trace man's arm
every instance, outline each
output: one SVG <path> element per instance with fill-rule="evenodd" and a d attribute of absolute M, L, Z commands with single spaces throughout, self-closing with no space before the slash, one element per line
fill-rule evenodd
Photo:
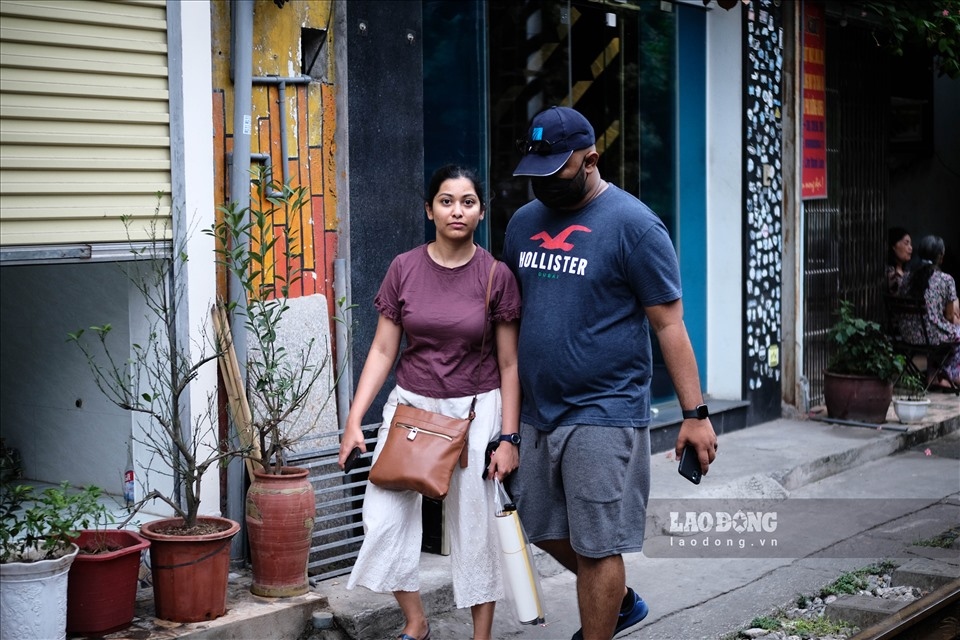
<path fill-rule="evenodd" d="M 662 351 L 667 369 L 670 375 L 680 403 L 681 409 L 690 410 L 703 402 L 696 360 L 683 320 L 683 309 L 681 299 L 670 302 L 645 308 L 651 327 L 656 334 Z M 705 475 L 716 456 L 717 448 L 717 439 L 709 418 L 703 419 L 690 418 L 683 420 L 675 447 L 675 453 L 679 459 L 684 447 L 689 444 L 695 446 L 701 466 L 701 472 Z"/>

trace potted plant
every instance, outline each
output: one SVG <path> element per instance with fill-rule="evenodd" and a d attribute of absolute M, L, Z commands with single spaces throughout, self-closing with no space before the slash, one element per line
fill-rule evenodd
<path fill-rule="evenodd" d="M 224 346 L 202 326 L 203 343 L 188 343 L 179 338 L 176 328 L 186 291 L 184 268 L 188 258 L 184 244 L 176 243 L 172 248 L 163 240 L 169 235 L 164 229 L 150 229 L 151 242 L 144 248 L 131 248 L 136 259 L 129 263 L 127 276 L 145 303 L 148 339 L 130 346 L 130 353 L 118 354 L 107 339 L 111 329 L 110 323 L 69 334 L 69 338 L 83 351 L 97 386 L 115 405 L 143 417 L 135 443 L 145 448 L 154 466 L 147 470 L 144 497 L 134 505 L 131 516 L 148 501 L 160 500 L 172 509 L 175 516 L 142 524 L 140 534 L 149 540 L 156 617 L 179 622 L 197 622 L 216 618 L 226 613 L 226 597 L 230 558 L 230 541 L 239 530 L 239 523 L 217 516 L 199 514 L 202 480 L 207 470 L 245 452 L 242 448 L 218 440 L 216 398 L 189 398 L 188 389 L 204 368 L 214 365 Z M 172 477 L 168 490 L 151 487 L 151 475 Z M 206 409 L 189 418 L 185 407 L 188 397 L 194 406 L 205 401 Z"/>
<path fill-rule="evenodd" d="M 891 342 L 878 323 L 854 316 L 851 302 L 845 300 L 840 303 L 837 321 L 829 330 L 829 340 L 832 348 L 824 378 L 824 393 L 828 416 L 832 418 L 873 423 L 884 423 L 893 395 L 893 382 L 904 370 L 905 358 L 894 352 Z"/>
<path fill-rule="evenodd" d="M 0 487 L 0 638 L 66 638 L 68 572 L 78 553 L 78 547 L 73 541 L 80 528 L 87 527 L 105 514 L 105 508 L 99 501 L 101 490 L 93 485 L 74 492 L 66 482 L 38 493 L 30 486 L 5 482 Z"/>
<path fill-rule="evenodd" d="M 233 206 L 221 207 L 222 218 L 209 232 L 216 237 L 218 259 L 243 292 L 243 300 L 218 303 L 219 323 L 228 353 L 232 344 L 228 320 L 248 337 L 244 380 L 229 352 L 221 361 L 222 373 L 231 396 L 231 414 L 244 443 L 249 445 L 248 468 L 252 479 L 246 495 L 245 523 L 250 550 L 253 594 L 275 597 L 301 595 L 309 589 L 307 570 L 316 509 L 314 493 L 306 469 L 287 465 L 286 451 L 311 428 L 297 420 L 323 374 L 328 373 L 329 351 L 319 349 L 313 337 L 296 347 L 291 346 L 300 336 L 284 336 L 284 318 L 290 310 L 289 287 L 300 279 L 299 261 L 291 258 L 299 253 L 298 237 L 286 226 L 274 226 L 275 218 L 295 219 L 309 197 L 305 189 L 276 184 L 263 168 L 253 181 L 257 188 L 257 206 L 241 210 Z"/>
<path fill-rule="evenodd" d="M 895 413 L 902 424 L 916 424 L 922 422 L 926 415 L 931 401 L 926 397 L 927 390 L 924 380 L 918 373 L 907 371 L 900 376 L 895 386 L 895 392 L 893 400 Z"/>
<path fill-rule="evenodd" d="M 107 529 L 105 525 L 112 520 L 108 515 L 107 520 L 95 523 L 95 528 L 81 530 L 73 542 L 79 547 L 79 552 L 70 568 L 68 577 L 67 616 L 67 631 L 72 634 L 104 635 L 130 626 L 134 616 L 139 575 L 143 551 L 149 548 L 150 542 L 134 531 L 121 529 Z"/>

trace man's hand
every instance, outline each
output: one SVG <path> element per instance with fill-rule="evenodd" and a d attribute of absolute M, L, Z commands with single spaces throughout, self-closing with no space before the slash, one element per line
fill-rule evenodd
<path fill-rule="evenodd" d="M 678 460 L 683 450 L 688 444 L 693 446 L 697 452 L 702 474 L 707 475 L 710 465 L 716 458 L 718 447 L 718 441 L 709 418 L 701 420 L 693 418 L 684 420 L 681 425 L 675 447 L 675 454 Z"/>
<path fill-rule="evenodd" d="M 506 442 L 501 442 L 496 450 L 491 454 L 491 461 L 487 469 L 488 474 L 484 478 L 493 477 L 502 481 L 517 468 L 519 463 L 518 450 L 517 446 Z"/>

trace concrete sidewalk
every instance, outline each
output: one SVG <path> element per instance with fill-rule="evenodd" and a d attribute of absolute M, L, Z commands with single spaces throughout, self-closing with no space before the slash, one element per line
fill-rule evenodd
<path fill-rule="evenodd" d="M 830 424 L 811 419 L 782 419 L 719 435 L 719 457 L 698 487 L 679 476 L 673 454 L 657 453 L 652 456 L 652 491 L 643 553 L 624 556 L 628 581 L 650 605 L 649 618 L 617 637 L 674 640 L 714 639 L 743 627 L 755 616 L 762 615 L 835 579 L 841 573 L 902 552 L 903 546 L 938 534 L 960 521 L 960 399 L 932 393 L 933 408 L 924 425 L 903 427 L 891 412 L 883 428 Z M 396 638 L 403 621 L 393 597 L 360 589 L 345 591 L 346 576 L 320 582 L 305 596 L 281 599 L 256 597 L 249 592 L 249 570 L 231 575 L 227 615 L 210 622 L 182 624 L 152 618 L 152 592 L 141 589 L 133 626 L 104 637 L 109 640 L 379 640 Z M 494 629 L 495 638 L 523 637 L 538 640 L 568 640 L 579 626 L 574 577 L 544 554 L 536 552 L 547 617 L 545 626 L 518 625 L 509 600 L 498 603 Z M 469 610 L 454 609 L 448 557 L 423 553 L 421 566 L 422 596 L 432 625 L 432 640 L 465 640 L 473 634 Z M 703 532 L 671 533 L 671 512 L 680 523 L 689 515 L 741 512 L 777 514 L 777 532 L 745 533 L 745 547 L 690 547 L 690 541 L 704 542 Z M 311 620 L 332 621 L 334 629 L 314 630 Z M 776 539 L 778 547 L 759 546 Z"/>
<path fill-rule="evenodd" d="M 651 606 L 647 620 L 618 637 L 677 639 L 715 638 L 744 626 L 749 620 L 835 579 L 842 571 L 858 568 L 900 552 L 904 545 L 935 535 L 960 522 L 960 433 L 960 401 L 954 396 L 934 395 L 931 414 L 923 425 L 903 427 L 892 414 L 884 428 L 831 424 L 811 419 L 781 419 L 719 436 L 719 457 L 698 487 L 679 476 L 673 454 L 657 453 L 652 458 L 652 489 L 644 552 L 624 556 L 628 580 Z M 316 633 L 309 638 L 379 639 L 396 637 L 403 620 L 392 596 L 344 588 L 346 577 L 321 582 L 314 591 L 323 598 L 340 631 Z M 542 640 L 568 640 L 579 626 L 574 578 L 546 555 L 537 553 L 547 619 L 545 626 L 520 626 L 508 601 L 498 604 L 494 632 L 496 638 L 521 637 Z M 422 595 L 432 628 L 432 640 L 460 640 L 471 637 L 470 612 L 453 608 L 449 558 L 425 553 L 422 559 Z M 671 532 L 671 515 L 682 524 L 685 514 L 733 514 L 738 511 L 775 513 L 777 531 L 746 531 L 746 548 L 713 545 L 738 538 L 732 531 L 704 543 L 703 532 Z M 777 548 L 759 547 L 762 538 L 767 543 L 778 542 Z M 926 442 L 937 450 L 925 453 Z"/>

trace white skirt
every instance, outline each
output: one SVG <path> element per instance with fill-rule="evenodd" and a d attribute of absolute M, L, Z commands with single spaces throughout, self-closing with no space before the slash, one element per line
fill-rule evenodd
<path fill-rule="evenodd" d="M 501 433 L 502 411 L 500 391 L 496 389 L 479 395 L 468 438 L 468 467 L 463 469 L 457 465 L 453 474 L 449 493 L 445 500 L 444 525 L 450 536 L 453 593 L 456 607 L 460 609 L 504 598 L 499 541 L 495 523 L 495 489 L 493 480 L 482 480 L 486 445 Z M 422 540 L 421 495 L 415 492 L 387 490 L 368 483 L 365 494 L 362 513 L 365 537 L 347 584 L 347 589 L 362 586 L 379 593 L 399 591 L 412 592 L 420 590 L 419 564 Z M 396 406 L 400 402 L 422 409 L 456 417 L 467 415 L 473 396 L 448 399 L 427 398 L 396 386 L 390 394 L 385 405 L 373 459 L 374 463 L 383 447 Z"/>

